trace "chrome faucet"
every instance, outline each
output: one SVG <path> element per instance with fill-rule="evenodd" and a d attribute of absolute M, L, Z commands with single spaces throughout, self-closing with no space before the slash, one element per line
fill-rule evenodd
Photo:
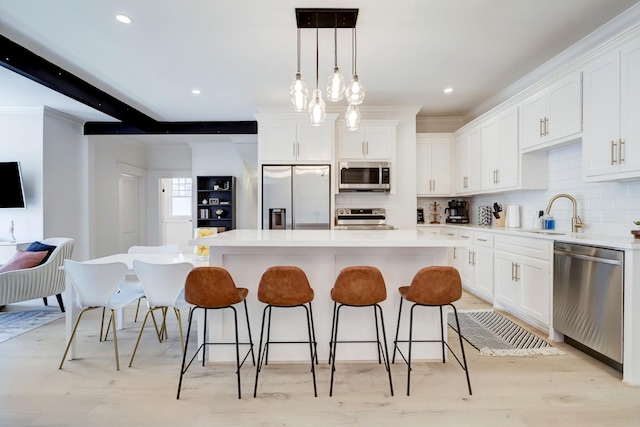
<path fill-rule="evenodd" d="M 565 198 L 569 199 L 572 203 L 573 207 L 572 228 L 572 232 L 577 233 L 578 229 L 584 227 L 584 224 L 581 219 L 577 214 L 577 202 L 575 198 L 567 194 L 558 194 L 551 198 L 546 209 L 546 213 L 549 214 L 554 201 L 559 198 Z"/>

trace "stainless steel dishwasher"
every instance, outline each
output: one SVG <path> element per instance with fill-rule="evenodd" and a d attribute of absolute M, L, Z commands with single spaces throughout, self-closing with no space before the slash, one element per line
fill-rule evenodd
<path fill-rule="evenodd" d="M 553 316 L 553 326 L 555 330 L 565 335 L 566 342 L 594 356 L 622 372 L 623 356 L 623 275 L 624 252 L 618 250 L 560 242 L 555 242 L 554 247 Z"/>

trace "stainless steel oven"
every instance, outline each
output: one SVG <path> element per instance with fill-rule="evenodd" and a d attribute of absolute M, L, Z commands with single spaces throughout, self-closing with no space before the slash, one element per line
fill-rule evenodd
<path fill-rule="evenodd" d="M 390 162 L 345 161 L 341 161 L 339 164 L 339 191 L 390 191 Z"/>

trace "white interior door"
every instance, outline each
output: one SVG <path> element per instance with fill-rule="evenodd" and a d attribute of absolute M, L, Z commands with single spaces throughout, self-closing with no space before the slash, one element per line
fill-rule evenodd
<path fill-rule="evenodd" d="M 126 253 L 129 247 L 140 244 L 140 188 L 139 184 L 140 177 L 128 174 L 121 174 L 119 180 L 119 203 L 120 245 L 120 253 Z"/>
<path fill-rule="evenodd" d="M 191 178 L 162 178 L 160 183 L 161 217 L 161 245 L 174 244 L 184 248 L 189 245 L 189 241 L 193 236 Z"/>

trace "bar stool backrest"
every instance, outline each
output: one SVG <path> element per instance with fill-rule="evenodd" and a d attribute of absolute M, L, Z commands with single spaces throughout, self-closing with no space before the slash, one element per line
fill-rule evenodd
<path fill-rule="evenodd" d="M 452 303 L 460 299 L 462 295 L 462 288 L 461 279 L 458 270 L 453 267 L 447 266 L 431 266 L 423 268 L 417 272 L 413 279 L 405 298 L 408 301 L 429 305 L 444 305 Z"/>
<path fill-rule="evenodd" d="M 312 301 L 314 297 L 314 292 L 309 283 L 307 276 L 301 268 L 294 266 L 274 266 L 267 269 L 263 274 L 260 281 L 258 291 L 258 300 L 264 303 L 276 306 L 295 306 L 308 303 Z"/>
<path fill-rule="evenodd" d="M 227 307 L 243 301 L 236 286 L 229 272 L 225 269 L 218 267 L 208 266 L 210 267 L 197 267 L 191 270 L 186 279 L 185 288 L 185 301 L 196 306 L 207 308 L 216 308 Z"/>
<path fill-rule="evenodd" d="M 379 303 L 385 300 L 387 296 L 385 283 L 382 274 L 376 267 L 370 266 L 351 266 L 343 269 L 339 274 L 336 280 L 334 287 L 331 292 L 331 297 L 333 301 L 344 304 L 356 306 L 365 306 Z"/>

